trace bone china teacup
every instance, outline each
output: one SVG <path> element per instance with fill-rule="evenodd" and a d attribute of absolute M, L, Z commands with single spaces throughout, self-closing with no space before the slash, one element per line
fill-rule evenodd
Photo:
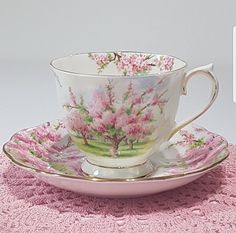
<path fill-rule="evenodd" d="M 186 73 L 186 63 L 180 59 L 172 56 L 137 52 L 107 52 L 105 53 L 97 53 L 77 54 L 56 59 L 51 62 L 51 66 L 56 75 L 58 95 L 64 113 L 65 125 L 73 142 L 85 155 L 85 159 L 81 167 L 84 173 L 91 177 L 114 179 L 124 179 L 142 177 L 147 175 L 153 171 L 152 163 L 147 159 L 158 149 L 160 144 L 168 140 L 178 131 L 204 113 L 213 104 L 218 92 L 218 83 L 212 72 L 212 64 L 194 69 Z M 199 113 L 180 124 L 175 124 L 175 118 L 178 107 L 180 96 L 186 93 L 186 85 L 189 79 L 196 75 L 202 75 L 212 80 L 212 93 L 209 101 L 204 109 Z"/>

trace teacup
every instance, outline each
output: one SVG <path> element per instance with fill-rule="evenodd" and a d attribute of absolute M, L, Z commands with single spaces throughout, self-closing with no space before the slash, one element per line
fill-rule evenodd
<path fill-rule="evenodd" d="M 56 75 L 58 94 L 65 118 L 65 124 L 72 141 L 85 155 L 85 160 L 81 167 L 84 173 L 92 177 L 115 179 L 125 179 L 145 176 L 152 172 L 153 168 L 148 158 L 156 151 L 162 143 L 167 141 L 182 128 L 203 114 L 213 103 L 218 93 L 218 83 L 212 72 L 212 64 L 194 69 L 186 73 L 186 62 L 173 56 L 134 52 L 108 52 L 104 53 L 92 53 L 76 54 L 56 59 L 50 63 Z M 178 107 L 180 96 L 186 93 L 186 85 L 189 79 L 195 75 L 204 75 L 212 81 L 212 93 L 209 101 L 204 109 L 199 113 L 180 124 L 176 124 L 175 118 Z"/>

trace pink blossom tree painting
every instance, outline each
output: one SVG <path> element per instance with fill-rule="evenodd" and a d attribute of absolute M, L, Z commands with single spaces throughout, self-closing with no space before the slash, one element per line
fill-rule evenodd
<path fill-rule="evenodd" d="M 104 88 L 96 90 L 93 94 L 92 102 L 91 100 L 87 105 L 81 95 L 79 103 L 71 89 L 69 89 L 70 97 L 70 102 L 64 105 L 70 112 L 67 119 L 67 127 L 73 132 L 82 137 L 85 145 L 89 145 L 89 141 L 94 140 L 102 140 L 102 142 L 110 145 L 109 154 L 114 157 L 119 155 L 119 148 L 121 144 L 127 142 L 131 151 L 134 147 L 134 143 L 140 140 L 147 140 L 148 136 L 152 135 L 152 126 L 156 121 L 154 112 L 158 110 L 162 113 L 164 107 L 168 100 L 164 97 L 167 91 L 166 90 L 160 93 L 157 92 L 156 89 L 162 80 L 155 84 L 157 85 L 144 88 L 140 95 L 140 90 L 136 94 L 132 81 L 131 81 L 122 95 L 121 99 L 118 98 L 114 89 L 114 85 L 112 81 L 108 81 Z"/>
<path fill-rule="evenodd" d="M 67 127 L 72 131 L 77 134 L 81 135 L 84 141 L 84 144 L 87 146 L 88 142 L 87 138 L 89 137 L 91 130 L 91 125 L 92 119 L 84 103 L 83 97 L 81 95 L 79 103 L 76 98 L 70 87 L 69 90 L 70 98 L 70 102 L 64 105 L 70 112 L 66 120 Z"/>

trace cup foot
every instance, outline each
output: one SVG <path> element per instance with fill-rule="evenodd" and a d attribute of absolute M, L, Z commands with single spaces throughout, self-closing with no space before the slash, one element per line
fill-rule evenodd
<path fill-rule="evenodd" d="M 81 168 L 84 174 L 90 177 L 106 179 L 128 179 L 144 177 L 148 175 L 153 172 L 153 167 L 152 163 L 148 160 L 145 162 L 141 164 L 129 167 L 116 167 L 118 168 L 111 167 L 107 167 L 99 166 L 95 164 L 93 164 L 87 160 L 86 160 L 82 163 Z"/>

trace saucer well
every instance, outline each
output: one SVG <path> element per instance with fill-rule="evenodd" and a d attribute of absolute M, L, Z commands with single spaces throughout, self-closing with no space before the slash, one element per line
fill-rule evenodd
<path fill-rule="evenodd" d="M 80 193 L 99 196 L 114 197 L 120 197 L 141 196 L 160 192 L 179 187 L 193 181 L 215 167 L 228 157 L 228 144 L 226 140 L 220 136 L 210 132 L 204 128 L 193 124 L 187 126 L 179 132 L 168 142 L 161 145 L 160 150 L 156 152 L 152 155 L 150 160 L 154 168 L 154 172 L 143 178 L 114 180 L 110 179 L 100 179 L 87 176 L 81 171 L 81 165 L 85 158 L 83 153 L 79 152 L 72 143 L 62 122 L 60 121 L 51 121 L 35 127 L 19 131 L 4 145 L 3 149 L 8 158 L 17 166 L 30 172 L 42 180 L 57 187 Z"/>

